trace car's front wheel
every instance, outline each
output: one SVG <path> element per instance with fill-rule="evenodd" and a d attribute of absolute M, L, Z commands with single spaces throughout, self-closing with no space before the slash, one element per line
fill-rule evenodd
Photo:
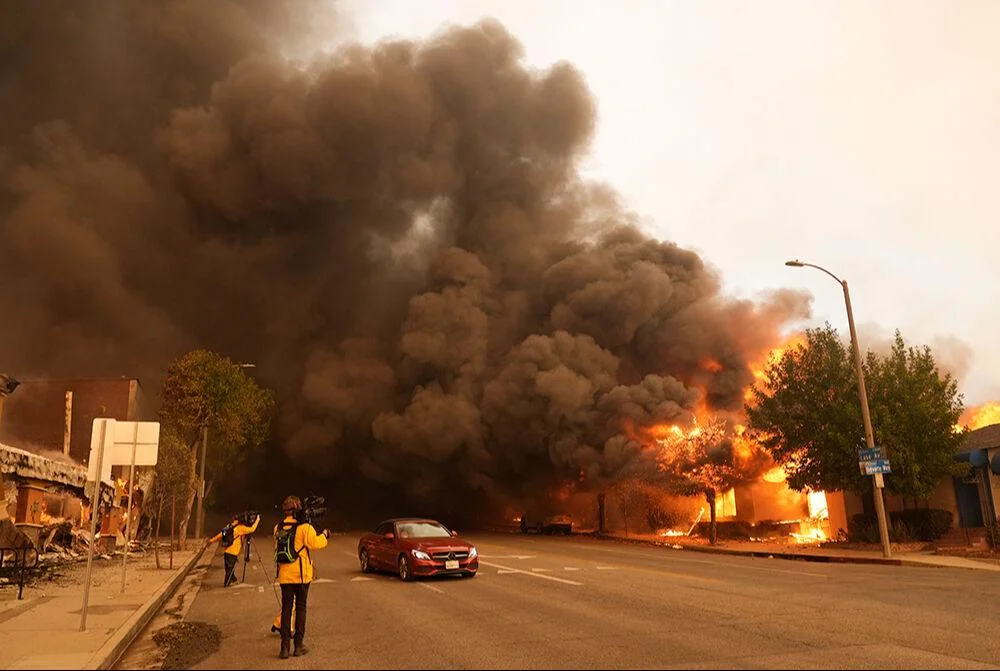
<path fill-rule="evenodd" d="M 362 573 L 372 573 L 372 568 L 370 564 L 370 559 L 369 554 L 367 549 L 362 549 L 359 554 L 360 570 L 361 568 Z"/>
<path fill-rule="evenodd" d="M 398 573 L 401 580 L 406 581 L 411 581 L 413 578 L 409 562 L 406 555 L 400 555 L 398 565 Z"/>

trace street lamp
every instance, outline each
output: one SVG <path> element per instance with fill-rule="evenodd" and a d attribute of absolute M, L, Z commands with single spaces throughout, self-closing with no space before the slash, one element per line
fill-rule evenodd
<path fill-rule="evenodd" d="M 855 365 L 867 448 L 871 451 L 875 448 L 859 344 L 856 332 L 847 280 L 842 280 L 831 272 L 820 266 L 795 260 L 790 260 L 784 265 L 792 267 L 809 267 L 817 269 L 827 274 L 840 284 L 843 290 L 846 306 Z M 883 554 L 887 558 L 891 557 L 891 549 L 883 497 L 884 480 L 881 473 L 874 473 L 873 478 L 873 495 L 878 521 Z"/>
<path fill-rule="evenodd" d="M 196 520 L 195 524 L 198 538 L 204 538 L 204 507 L 205 485 L 208 434 L 208 426 L 206 422 L 201 428 L 202 431 L 199 485 L 197 492 L 197 501 Z M 235 364 L 242 369 L 256 368 L 256 364 L 252 363 Z"/>

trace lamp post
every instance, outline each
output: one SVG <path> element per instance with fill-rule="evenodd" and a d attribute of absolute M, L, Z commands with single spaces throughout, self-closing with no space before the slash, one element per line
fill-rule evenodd
<path fill-rule="evenodd" d="M 206 422 L 201 427 L 201 444 L 199 470 L 199 486 L 197 491 L 196 530 L 198 539 L 204 538 L 204 507 L 205 485 L 208 433 L 208 423 Z M 235 364 L 242 369 L 256 368 L 256 364 L 252 363 Z"/>
<path fill-rule="evenodd" d="M 789 260 L 785 265 L 793 267 L 809 267 L 817 269 L 827 274 L 840 284 L 843 290 L 846 306 L 850 332 L 865 434 L 866 446 L 871 450 L 875 448 L 859 343 L 857 337 L 847 281 L 842 280 L 831 272 L 820 266 L 795 260 Z M 883 556 L 887 558 L 891 557 L 891 548 L 883 497 L 884 480 L 881 473 L 874 473 L 873 478 L 873 495 L 878 521 Z"/>

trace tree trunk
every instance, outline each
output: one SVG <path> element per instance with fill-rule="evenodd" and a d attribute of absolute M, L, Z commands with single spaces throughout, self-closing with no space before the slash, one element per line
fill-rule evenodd
<path fill-rule="evenodd" d="M 717 528 L 716 499 L 716 492 L 710 489 L 705 491 L 706 499 L 710 512 L 710 523 L 709 540 L 711 545 L 717 545 Z"/>
<path fill-rule="evenodd" d="M 157 570 L 161 570 L 161 565 L 159 551 L 159 538 L 161 526 L 162 513 L 165 499 L 165 496 L 162 492 L 158 498 L 159 500 L 157 512 L 157 520 L 153 543 L 156 566 Z"/>
<path fill-rule="evenodd" d="M 188 478 L 188 490 L 185 497 L 184 503 L 184 507 L 179 526 L 178 535 L 178 548 L 182 550 L 186 549 L 185 545 L 187 536 L 188 526 L 191 516 L 197 491 L 197 472 L 196 468 L 198 443 L 196 442 L 190 449 L 189 471 Z"/>
<path fill-rule="evenodd" d="M 606 533 L 606 517 L 605 513 L 606 497 L 604 492 L 598 494 L 597 501 L 598 499 L 598 529 L 600 534 Z"/>

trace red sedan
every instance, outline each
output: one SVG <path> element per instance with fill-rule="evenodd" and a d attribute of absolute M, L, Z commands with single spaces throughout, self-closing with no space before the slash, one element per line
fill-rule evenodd
<path fill-rule="evenodd" d="M 478 570 L 478 552 L 473 544 L 457 539 L 457 533 L 448 529 L 438 521 L 418 518 L 399 518 L 385 521 L 359 539 L 358 552 L 361 571 L 367 573 L 379 570 L 396 572 L 403 581 L 410 581 L 416 577 L 452 574 L 473 577 Z"/>

